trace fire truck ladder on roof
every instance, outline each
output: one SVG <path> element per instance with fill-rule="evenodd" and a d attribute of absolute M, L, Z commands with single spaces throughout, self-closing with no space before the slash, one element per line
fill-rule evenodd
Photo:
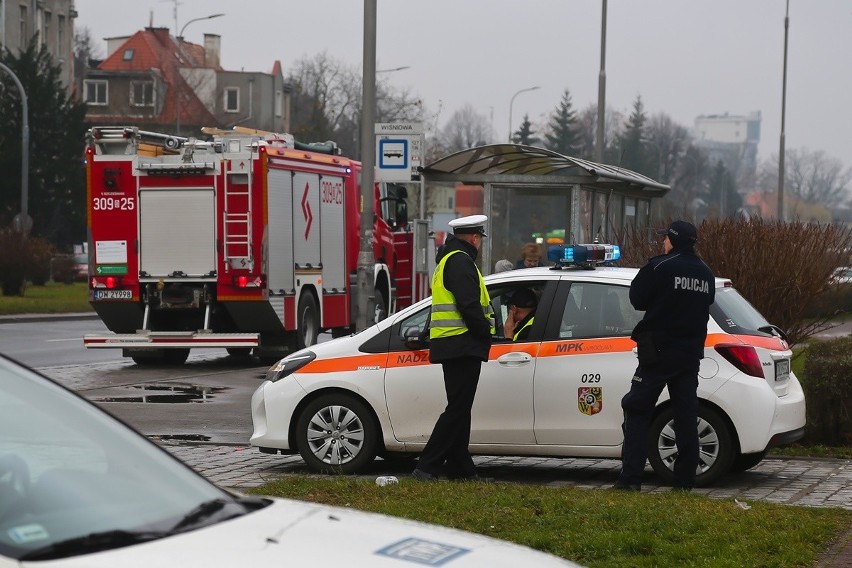
<path fill-rule="evenodd" d="M 230 267 L 240 269 L 252 269 L 254 261 L 251 248 L 252 214 L 251 188 L 252 184 L 252 159 L 249 154 L 246 158 L 235 158 L 230 160 L 230 165 L 225 173 L 224 202 L 224 251 L 225 261 Z M 241 164 L 245 165 L 243 169 L 235 169 Z"/>

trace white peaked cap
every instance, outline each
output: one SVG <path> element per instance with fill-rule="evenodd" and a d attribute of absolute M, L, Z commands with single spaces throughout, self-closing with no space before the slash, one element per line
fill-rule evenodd
<path fill-rule="evenodd" d="M 484 226 L 488 219 L 486 215 L 473 215 L 459 218 L 450 221 L 449 225 L 452 229 L 454 234 L 479 234 L 486 238 L 486 235 Z"/>

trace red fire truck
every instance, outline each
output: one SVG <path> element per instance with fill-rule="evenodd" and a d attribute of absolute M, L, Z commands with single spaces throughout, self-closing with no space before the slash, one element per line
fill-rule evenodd
<path fill-rule="evenodd" d="M 302 144 L 285 134 L 204 129 L 210 140 L 177 137 L 128 127 L 93 127 L 86 151 L 90 302 L 111 333 L 84 337 L 87 348 L 119 348 L 139 364 L 156 360 L 182 364 L 193 347 L 226 348 L 233 356 L 253 353 L 268 360 L 315 343 L 323 330 L 338 336 L 352 332 L 355 318 L 355 283 L 360 245 L 360 163 L 339 155 L 333 144 Z M 424 221 L 408 222 L 404 185 L 376 183 L 373 246 L 375 269 L 374 321 L 429 294 L 424 258 L 426 229 Z"/>

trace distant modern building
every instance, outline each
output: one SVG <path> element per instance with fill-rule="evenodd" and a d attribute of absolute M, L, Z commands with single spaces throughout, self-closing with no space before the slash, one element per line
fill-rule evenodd
<path fill-rule="evenodd" d="M 741 190 L 753 184 L 756 172 L 758 147 L 760 141 L 761 111 L 754 111 L 746 116 L 725 114 L 717 115 L 701 115 L 695 119 L 695 142 L 707 153 L 710 163 L 715 165 L 720 159 L 737 180 Z"/>
<path fill-rule="evenodd" d="M 203 46 L 173 37 L 166 27 L 148 27 L 128 37 L 107 38 L 107 58 L 85 72 L 82 95 L 88 106 L 87 119 L 92 125 L 108 125 L 131 124 L 143 129 L 189 136 L 197 135 L 205 125 L 227 129 L 237 126 L 277 132 L 288 132 L 290 125 L 290 105 L 289 86 L 285 84 L 280 62 L 274 62 L 270 73 L 224 70 L 220 64 L 221 36 L 205 33 Z"/>
<path fill-rule="evenodd" d="M 73 0 L 0 0 L 0 48 L 7 49 L 13 53 L 26 49 L 31 39 L 37 35 L 39 45 L 45 45 L 54 60 L 60 64 L 62 70 L 61 79 L 65 85 L 71 85 L 73 81 L 73 50 L 74 20 L 77 16 Z"/>

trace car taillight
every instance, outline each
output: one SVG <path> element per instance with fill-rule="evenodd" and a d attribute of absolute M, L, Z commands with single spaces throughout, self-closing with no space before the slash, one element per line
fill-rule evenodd
<path fill-rule="evenodd" d="M 714 347 L 718 353 L 743 373 L 760 378 L 764 378 L 764 372 L 756 351 L 753 346 L 736 344 L 718 344 Z"/>
<path fill-rule="evenodd" d="M 265 279 L 263 275 L 235 275 L 233 278 L 233 285 L 238 288 L 261 288 L 265 287 Z"/>

